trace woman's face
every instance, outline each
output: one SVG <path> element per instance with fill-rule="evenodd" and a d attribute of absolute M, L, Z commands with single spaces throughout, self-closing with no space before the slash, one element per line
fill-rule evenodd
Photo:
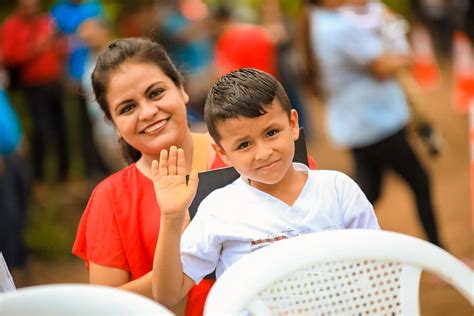
<path fill-rule="evenodd" d="M 186 112 L 186 104 L 189 99 L 183 88 L 176 86 L 172 80 L 164 74 L 160 67 L 152 63 L 134 62 L 127 62 L 110 75 L 106 98 L 109 108 L 118 136 L 123 138 L 127 143 L 139 151 L 145 156 L 157 158 L 161 149 L 168 148 L 172 145 L 180 146 L 189 131 Z"/>

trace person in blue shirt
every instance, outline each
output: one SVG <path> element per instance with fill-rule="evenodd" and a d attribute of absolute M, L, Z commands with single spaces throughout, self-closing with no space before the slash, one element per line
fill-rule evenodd
<path fill-rule="evenodd" d="M 76 33 L 77 30 L 81 23 L 87 19 L 95 17 L 104 17 L 104 10 L 102 4 L 96 0 L 89 0 L 85 1 L 77 0 L 59 0 L 50 11 L 60 32 L 66 35 L 68 39 L 69 48 L 68 65 L 68 74 L 73 81 L 80 82 L 84 73 L 84 69 L 88 54 L 88 48 L 79 38 Z"/>
<path fill-rule="evenodd" d="M 101 177 L 110 173 L 109 168 L 100 153 L 94 140 L 92 133 L 92 123 L 87 110 L 86 100 L 83 92 L 81 88 L 81 83 L 86 72 L 86 64 L 89 57 L 89 50 L 85 44 L 80 39 L 77 32 L 80 25 L 86 20 L 92 18 L 104 18 L 105 12 L 102 3 L 98 0 L 58 0 L 51 10 L 51 15 L 53 16 L 59 32 L 66 36 L 68 41 L 68 60 L 67 64 L 68 86 L 77 97 L 78 107 L 78 130 L 80 141 L 80 146 L 85 166 L 85 177 Z"/>
<path fill-rule="evenodd" d="M 7 94 L 3 87 L 4 81 L 0 77 L 0 220 L 0 247 L 1 253 L 10 268 L 19 268 L 23 267 L 26 261 L 26 248 L 24 240 L 24 232 L 31 182 L 27 163 L 20 151 L 23 134 L 19 120 L 10 102 Z M 3 270 L 4 274 L 0 271 L 0 291 L 10 289 L 11 279 L 3 278 L 9 270 Z M 1 271 L 4 263 L 0 256 L 0 269 Z M 0 67 L 0 74 L 2 70 Z"/>
<path fill-rule="evenodd" d="M 398 71 L 410 65 L 410 58 L 406 55 L 384 51 L 380 37 L 366 29 L 359 28 L 336 10 L 344 4 L 344 0 L 312 0 L 306 9 L 305 31 L 307 39 L 306 44 L 306 59 L 312 66 L 314 82 L 319 82 L 319 92 L 324 97 L 327 108 L 328 133 L 334 144 L 350 149 L 355 162 L 356 180 L 366 195 L 370 202 L 374 203 L 380 196 L 382 177 L 387 169 L 392 169 L 407 182 L 414 194 L 419 217 L 430 242 L 441 246 L 432 204 L 430 183 L 427 175 L 407 140 L 406 128 L 410 118 L 410 111 L 403 91 L 395 76 Z"/>

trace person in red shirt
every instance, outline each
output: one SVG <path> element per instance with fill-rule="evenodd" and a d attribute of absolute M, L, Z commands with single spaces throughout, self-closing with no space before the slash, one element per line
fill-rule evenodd
<path fill-rule="evenodd" d="M 39 0 L 18 0 L 17 6 L 14 12 L 5 19 L 0 31 L 0 48 L 4 65 L 10 69 L 14 69 L 18 77 L 18 84 L 24 93 L 33 123 L 32 148 L 35 180 L 44 181 L 44 175 L 46 151 L 52 146 L 57 155 L 58 177 L 60 181 L 66 180 L 69 168 L 69 157 L 64 113 L 63 90 L 60 80 L 63 70 L 63 62 L 65 54 L 65 45 L 56 35 L 56 28 L 50 15 L 41 12 Z"/>
<path fill-rule="evenodd" d="M 234 21 L 231 15 L 231 11 L 226 6 L 220 6 L 213 15 L 217 25 L 218 36 L 214 47 L 215 63 L 218 77 L 231 71 L 241 68 L 255 68 L 266 72 L 278 78 L 276 63 L 276 46 L 274 41 L 269 32 L 264 28 L 260 26 L 251 24 L 247 24 Z"/>
<path fill-rule="evenodd" d="M 99 56 L 92 77 L 92 83 L 95 96 L 105 116 L 114 126 L 129 166 L 106 178 L 95 187 L 80 221 L 72 252 L 85 260 L 89 270 L 90 283 L 120 287 L 152 298 L 151 275 L 154 253 L 160 227 L 160 208 L 157 202 L 151 178 L 151 162 L 159 157 L 161 150 L 168 148 L 172 145 L 180 146 L 190 158 L 185 167 L 188 174 L 192 168 L 201 171 L 226 166 L 220 156 L 216 155 L 210 135 L 192 133 L 187 122 L 186 104 L 189 98 L 183 87 L 182 78 L 164 50 L 159 44 L 145 39 L 130 38 L 113 41 Z M 175 314 L 202 315 L 206 295 L 214 280 L 204 280 L 188 294 L 186 309 L 184 301 L 174 308 Z"/>

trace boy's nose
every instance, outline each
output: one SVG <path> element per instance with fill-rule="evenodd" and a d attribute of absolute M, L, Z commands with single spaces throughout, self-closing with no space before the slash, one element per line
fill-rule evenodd
<path fill-rule="evenodd" d="M 153 118 L 159 111 L 159 107 L 155 104 L 152 102 L 145 102 L 141 107 L 141 109 L 139 117 L 140 120 L 149 120 Z"/>
<path fill-rule="evenodd" d="M 266 145 L 267 144 L 258 144 L 256 150 L 256 160 L 265 160 L 269 158 L 273 151 L 271 147 Z"/>

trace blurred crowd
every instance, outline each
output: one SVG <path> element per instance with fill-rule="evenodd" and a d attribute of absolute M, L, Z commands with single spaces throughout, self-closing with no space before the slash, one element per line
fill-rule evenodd
<path fill-rule="evenodd" d="M 48 186 L 66 184 L 79 178 L 95 183 L 126 165 L 122 157 L 113 126 L 105 120 L 94 98 L 90 78 L 97 56 L 114 38 L 145 36 L 163 45 L 186 79 L 186 90 L 189 95 L 188 118 L 193 130 L 205 130 L 202 119 L 204 102 L 209 88 L 220 75 L 241 67 L 255 67 L 276 76 L 288 93 L 291 103 L 299 112 L 300 125 L 305 127 L 308 142 L 315 138 L 309 115 L 311 92 L 323 103 L 332 103 L 331 89 L 347 90 L 342 77 L 333 79 L 324 71 L 338 70 L 330 51 L 321 49 L 336 38 L 321 28 L 319 40 L 311 40 L 311 5 L 337 9 L 337 14 L 358 26 L 383 36 L 385 59 L 409 72 L 422 89 L 436 82 L 437 65 L 451 56 L 455 34 L 462 34 L 472 42 L 474 37 L 473 3 L 469 0 L 367 1 L 360 0 L 282 1 L 277 0 L 247 1 L 158 0 L 140 1 L 125 1 L 118 5 L 115 1 L 85 0 L 60 0 L 44 3 L 40 0 L 16 0 L 16 6 L 1 19 L 0 34 L 0 250 L 11 268 L 24 266 L 27 251 L 23 239 L 29 203 L 34 202 Z M 430 241 L 440 244 L 430 204 L 428 177 L 420 184 L 419 179 L 425 177 L 420 165 L 401 172 L 415 172 L 415 179 L 407 179 L 416 194 L 420 216 Z M 411 110 L 416 121 L 419 134 L 426 142 L 433 156 L 440 152 L 435 130 L 416 108 Z M 359 151 L 359 143 L 345 140 L 335 131 L 335 143 L 352 149 L 359 173 L 371 153 Z M 380 188 L 380 175 L 366 175 L 365 180 L 370 188 L 365 191 L 372 203 L 377 200 Z M 408 113 L 394 109 L 385 124 L 396 124 L 395 133 L 408 119 Z M 379 96 L 389 99 L 401 92 L 410 98 L 410 90 L 400 75 L 399 79 L 404 88 L 386 87 L 389 94 Z M 78 153 L 81 166 L 79 175 L 73 172 L 72 152 Z M 336 40 L 355 43 L 353 49 L 358 50 L 358 39 L 341 37 Z M 330 29 L 336 19 L 321 15 L 329 24 L 322 26 Z M 318 70 L 326 74 L 327 82 L 318 76 Z M 345 79 L 364 81 L 363 75 Z M 360 115 L 347 112 L 339 115 Z M 76 109 L 71 116 L 71 106 Z M 363 146 L 372 145 L 364 141 Z M 391 120 L 398 116 L 400 121 Z"/>

